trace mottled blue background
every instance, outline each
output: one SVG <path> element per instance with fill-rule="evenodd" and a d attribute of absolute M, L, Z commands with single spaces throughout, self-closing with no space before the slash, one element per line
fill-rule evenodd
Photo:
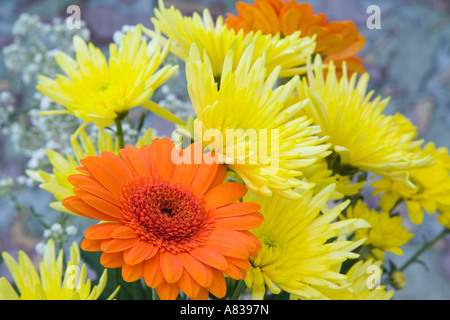
<path fill-rule="evenodd" d="M 418 128 L 420 137 L 428 141 L 434 141 L 436 145 L 450 147 L 450 0 L 317 0 L 311 2 L 315 11 L 327 14 L 330 20 L 353 20 L 367 40 L 366 45 L 360 55 L 365 59 L 367 71 L 371 76 L 370 87 L 383 96 L 392 96 L 386 112 L 400 111 L 408 116 Z M 54 17 L 67 18 L 66 9 L 69 5 L 75 4 L 81 7 L 81 19 L 85 20 L 91 32 L 91 40 L 98 45 L 106 44 L 112 41 L 113 32 L 120 29 L 122 25 L 142 23 L 148 25 L 157 1 L 143 0 L 88 0 L 84 1 L 66 0 L 0 0 L 0 48 L 10 43 L 12 39 L 11 32 L 13 24 L 21 12 L 40 15 L 43 21 L 49 21 Z M 421 257 L 427 267 L 417 264 L 406 270 L 407 284 L 404 290 L 398 291 L 395 297 L 399 299 L 450 299 L 450 238 L 447 237 Z M 37 240 L 21 231 L 21 223 L 11 223 L 12 209 L 11 205 L 0 203 L 0 251 L 23 249 L 31 254 Z M 440 226 L 436 224 L 435 217 L 427 215 L 423 224 L 418 228 L 411 225 L 407 225 L 416 235 L 404 249 L 404 257 L 392 257 L 401 263 L 410 256 L 422 242 L 433 237 L 439 230 Z M 166 1 L 167 5 L 173 3 L 186 14 L 201 10 L 206 6 L 216 15 L 235 11 L 234 7 L 235 1 L 206 0 L 204 1 Z M 0 150 L 0 178 L 3 174 L 16 175 L 22 174 L 26 164 L 22 159 L 12 162 L 6 154 L 9 148 L 3 144 Z M 369 15 L 366 11 L 370 5 L 378 5 L 381 10 L 381 29 L 369 30 L 365 24 Z M 0 61 L 0 91 L 11 89 L 10 76 Z M 23 195 L 22 200 L 46 206 L 51 199 L 40 193 L 38 198 L 33 195 Z"/>

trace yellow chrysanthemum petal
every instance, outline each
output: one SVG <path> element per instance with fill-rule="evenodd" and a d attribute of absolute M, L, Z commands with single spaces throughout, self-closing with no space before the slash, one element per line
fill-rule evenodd
<path fill-rule="evenodd" d="M 219 77 L 225 63 L 226 57 L 231 49 L 235 53 L 232 62 L 234 68 L 239 64 L 242 55 L 250 44 L 255 46 L 255 57 L 266 56 L 265 66 L 269 72 L 280 67 L 280 77 L 289 77 L 306 72 L 306 57 L 314 52 L 315 46 L 315 38 L 307 37 L 300 38 L 300 32 L 281 38 L 281 35 L 265 35 L 260 32 L 246 34 L 242 31 L 236 33 L 234 30 L 228 30 L 222 16 L 218 16 L 215 22 L 208 9 L 204 9 L 202 16 L 196 12 L 191 16 L 183 16 L 181 12 L 173 6 L 165 9 L 164 2 L 160 0 L 159 7 L 155 9 L 155 16 L 152 20 L 153 24 L 174 42 L 170 49 L 176 55 L 184 61 L 188 58 L 192 43 L 196 43 L 200 50 L 200 55 L 207 55 L 210 59 L 214 77 Z M 144 29 L 145 33 L 151 37 L 155 37 L 155 31 Z M 162 39 L 162 43 L 167 43 L 167 39 Z"/>
<path fill-rule="evenodd" d="M 110 44 L 108 62 L 99 48 L 95 47 L 92 43 L 86 44 L 83 39 L 78 36 L 73 37 L 73 43 L 76 54 L 75 60 L 64 53 L 59 53 L 56 58 L 58 64 L 67 76 L 58 74 L 55 80 L 41 75 L 37 87 L 40 92 L 67 109 L 67 111 L 86 122 L 93 122 L 100 127 L 105 127 L 111 125 L 119 115 L 125 114 L 129 109 L 144 104 L 158 87 L 177 71 L 178 66 L 166 66 L 157 70 L 164 60 L 168 52 L 168 48 L 162 49 L 159 44 L 161 35 L 156 31 L 154 39 L 149 43 L 141 37 L 141 30 L 142 26 L 138 25 L 134 31 L 130 31 L 125 34 L 122 41 L 118 47 L 114 44 Z"/>
<path fill-rule="evenodd" d="M 367 93 L 369 74 L 364 74 L 359 77 L 356 73 L 348 78 L 344 67 L 344 76 L 338 79 L 335 68 L 332 62 L 327 65 L 322 64 L 320 56 L 316 56 L 314 63 L 308 63 L 308 77 L 297 84 L 297 91 L 300 100 L 308 98 L 316 102 L 316 104 L 307 106 L 301 110 L 302 114 L 306 114 L 314 120 L 314 124 L 320 126 L 324 135 L 329 136 L 329 141 L 333 146 L 334 151 L 339 155 L 342 164 L 349 165 L 363 171 L 369 171 L 401 181 L 410 186 L 412 182 L 406 181 L 407 175 L 398 173 L 400 171 L 430 166 L 433 161 L 432 157 L 414 150 L 421 141 L 415 141 L 416 133 L 411 128 L 409 121 L 399 114 L 391 116 L 382 113 L 389 100 L 378 97 L 372 99 L 373 91 Z"/>
<path fill-rule="evenodd" d="M 370 224 L 370 228 L 358 229 L 355 233 L 355 239 L 367 238 L 365 245 L 380 249 L 384 251 L 388 251 L 401 256 L 403 252 L 400 247 L 407 243 L 414 235 L 410 234 L 407 229 L 402 226 L 402 221 L 400 216 L 390 216 L 389 212 L 384 211 L 380 212 L 368 208 L 367 205 L 360 200 L 358 200 L 354 206 L 349 206 L 346 211 L 346 215 L 345 219 L 362 219 L 366 221 Z"/>
<path fill-rule="evenodd" d="M 259 299 L 264 296 L 266 286 L 276 295 L 280 289 L 290 293 L 293 297 L 305 299 L 318 298 L 324 296 L 312 286 L 323 287 L 340 287 L 338 282 L 346 278 L 345 276 L 335 271 L 335 267 L 346 260 L 355 258 L 359 255 L 350 252 L 355 249 L 355 243 L 339 237 L 342 228 L 354 229 L 346 223 L 333 222 L 342 211 L 348 205 L 348 201 L 324 212 L 322 210 L 334 191 L 334 185 L 329 185 L 314 196 L 312 190 L 305 193 L 302 198 L 293 200 L 276 195 L 265 197 L 250 191 L 243 200 L 254 202 L 261 206 L 260 212 L 264 215 L 263 225 L 251 231 L 256 235 L 263 245 L 257 256 L 250 259 L 252 267 L 247 274 L 246 285 L 253 288 L 253 299 Z M 352 219 L 351 223 L 359 224 L 360 219 Z M 329 241 L 338 237 L 339 241 Z M 357 246 L 361 245 L 362 241 L 358 241 Z M 364 222 L 363 227 L 368 227 Z"/>
<path fill-rule="evenodd" d="M 346 279 L 340 282 L 341 286 L 340 288 L 316 288 L 324 295 L 325 299 L 334 300 L 390 300 L 393 296 L 395 292 L 386 290 L 385 286 L 380 284 L 381 275 L 382 275 L 381 261 L 377 261 L 370 259 L 365 261 L 361 259 L 357 262 L 345 273 Z"/>
<path fill-rule="evenodd" d="M 40 263 L 39 268 L 39 275 L 28 256 L 22 251 L 19 252 L 18 262 L 15 261 L 10 254 L 4 252 L 2 256 L 17 288 L 18 292 L 16 292 L 5 278 L 0 278 L 0 300 L 22 299 L 23 300 L 43 300 L 98 299 L 104 289 L 106 281 L 106 272 L 103 274 L 98 286 L 96 286 L 91 290 L 90 281 L 86 279 L 86 266 L 83 264 L 80 268 L 80 254 L 78 245 L 74 242 L 71 247 L 70 252 L 71 257 L 65 270 L 63 268 L 63 251 L 61 250 L 56 258 L 55 245 L 51 238 L 47 244 L 43 259 Z M 115 296 L 110 296 L 111 300 Z"/>
<path fill-rule="evenodd" d="M 300 196 L 293 188 L 310 189 L 315 185 L 301 179 L 302 169 L 329 154 L 329 144 L 324 143 L 326 138 L 317 137 L 318 127 L 310 125 L 312 120 L 307 117 L 293 117 L 297 112 L 311 102 L 307 99 L 285 109 L 286 102 L 290 97 L 299 78 L 295 77 L 286 84 L 273 89 L 280 68 L 274 69 L 268 77 L 263 56 L 253 61 L 255 46 L 251 43 L 241 56 L 238 66 L 234 70 L 232 62 L 235 55 L 233 51 L 228 51 L 219 81 L 220 89 L 215 81 L 211 62 L 208 55 L 200 55 L 200 49 L 193 43 L 190 55 L 186 62 L 186 69 L 189 94 L 198 118 L 194 123 L 194 130 L 205 146 L 217 154 L 222 162 L 226 164 L 241 177 L 249 188 L 268 197 L 274 192 L 290 198 L 296 198 Z"/>
<path fill-rule="evenodd" d="M 434 143 L 428 143 L 421 151 L 424 155 L 433 157 L 435 163 L 428 167 L 408 170 L 407 174 L 413 185 L 411 188 L 389 177 L 383 177 L 372 182 L 371 186 L 375 189 L 373 195 L 381 194 L 380 203 L 382 209 L 388 211 L 395 207 L 399 200 L 405 201 L 407 211 L 413 223 L 420 224 L 423 220 L 423 214 L 424 210 L 430 214 L 434 214 L 436 211 L 445 212 L 445 208 L 450 206 L 450 170 L 448 165 L 450 158 L 447 147 L 436 148 Z"/>

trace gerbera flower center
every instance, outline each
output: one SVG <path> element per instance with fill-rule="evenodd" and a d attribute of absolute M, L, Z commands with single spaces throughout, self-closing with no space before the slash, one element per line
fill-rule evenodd
<path fill-rule="evenodd" d="M 168 182 L 153 183 L 141 177 L 135 180 L 128 182 L 124 188 L 121 195 L 123 223 L 133 228 L 137 234 L 139 234 L 142 240 L 146 240 L 160 247 L 168 250 L 177 252 L 198 246 L 199 243 L 203 242 L 204 237 L 210 229 L 211 220 L 203 197 L 199 197 L 192 193 L 189 187 L 179 185 L 174 183 Z"/>

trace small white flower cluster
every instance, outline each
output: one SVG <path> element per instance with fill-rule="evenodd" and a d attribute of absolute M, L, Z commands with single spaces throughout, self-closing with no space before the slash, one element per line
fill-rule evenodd
<path fill-rule="evenodd" d="M 171 86 L 164 84 L 160 89 L 160 95 L 162 95 L 162 99 L 157 102 L 160 106 L 171 112 L 180 118 L 186 121 L 190 117 L 195 117 L 195 112 L 192 104 L 189 99 L 180 99 L 175 93 L 171 92 Z"/>
<path fill-rule="evenodd" d="M 137 27 L 134 25 L 123 25 L 121 29 L 114 32 L 113 35 L 113 42 L 117 45 L 119 45 L 122 41 L 123 36 L 129 31 L 135 31 L 133 30 Z"/>
<path fill-rule="evenodd" d="M 64 227 L 59 223 L 53 223 L 49 229 L 44 230 L 43 234 L 44 240 L 36 244 L 35 251 L 39 254 L 44 255 L 45 250 L 46 248 L 46 244 L 49 239 L 53 239 L 56 244 L 63 244 L 67 242 L 69 236 L 76 236 L 78 233 L 78 228 L 73 225 L 69 225 Z"/>
<path fill-rule="evenodd" d="M 11 117 L 15 110 L 14 103 L 15 103 L 15 99 L 12 94 L 8 91 L 4 91 L 0 92 L 0 127 L 2 131 L 3 135 L 8 133 L 8 125 L 10 121 Z"/>
<path fill-rule="evenodd" d="M 62 20 L 58 18 L 53 19 L 52 23 L 48 24 L 41 22 L 39 16 L 26 13 L 22 13 L 15 23 L 12 31 L 14 39 L 12 43 L 3 49 L 5 66 L 12 71 L 21 72 L 23 84 L 30 85 L 35 83 L 38 74 L 42 74 L 53 78 L 59 70 L 59 68 L 54 58 L 59 51 L 63 51 L 69 54 L 74 53 L 72 42 L 73 35 L 77 34 L 87 41 L 90 37 L 90 32 L 84 21 L 80 21 L 81 25 L 81 29 L 73 29 L 67 28 L 66 23 Z"/>
<path fill-rule="evenodd" d="M 64 154 L 71 153 L 70 140 L 70 133 L 75 131 L 81 124 L 79 119 L 70 115 L 61 115 L 43 116 L 38 112 L 49 110 L 54 110 L 58 108 L 58 105 L 46 97 L 39 93 L 34 93 L 32 101 L 31 108 L 24 114 L 10 125 L 9 132 L 11 143 L 15 151 L 21 153 L 29 158 L 27 167 L 34 170 L 44 168 L 49 165 L 45 149 L 56 150 Z"/>
<path fill-rule="evenodd" d="M 22 97 L 22 106 L 16 106 L 15 111 L 13 105 L 14 99 L 10 93 L 4 92 L 0 93 L 0 126 L 4 135 L 9 135 L 10 143 L 14 151 L 29 158 L 27 167 L 34 170 L 42 169 L 49 165 L 45 150 L 49 149 L 64 153 L 70 153 L 70 135 L 82 124 L 79 119 L 71 115 L 41 116 L 40 111 L 56 110 L 61 109 L 59 105 L 35 90 L 38 74 L 54 77 L 62 71 L 55 61 L 55 55 L 61 51 L 73 56 L 74 52 L 72 39 L 75 34 L 79 35 L 87 42 L 90 37 L 90 33 L 84 21 L 80 21 L 81 29 L 69 29 L 63 20 L 56 18 L 50 23 L 41 22 L 39 16 L 22 13 L 14 24 L 13 31 L 13 42 L 3 49 L 5 66 L 11 71 L 16 72 L 21 76 L 24 86 L 20 93 Z M 15 112 L 15 117 L 11 117 L 12 112 Z M 3 108 L 6 103 L 9 107 Z"/>
<path fill-rule="evenodd" d="M 3 175 L 0 179 L 0 196 L 5 196 L 10 195 L 13 191 L 14 188 L 21 188 L 25 186 L 30 187 L 34 186 L 36 183 L 34 180 L 28 177 L 24 176 L 18 176 L 18 177 L 14 179 L 13 177 L 7 175 Z"/>

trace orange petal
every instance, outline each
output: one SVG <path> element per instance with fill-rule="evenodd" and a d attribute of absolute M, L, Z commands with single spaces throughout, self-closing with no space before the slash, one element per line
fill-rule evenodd
<path fill-rule="evenodd" d="M 291 0 L 293 1 L 287 1 L 282 3 L 282 7 L 278 10 L 279 12 L 279 16 L 281 17 L 289 11 L 294 8 L 300 11 L 302 19 L 313 15 L 313 10 L 312 6 L 308 3 L 300 3 L 300 4 L 295 0 Z M 274 0 L 277 1 L 279 0 Z"/>
<path fill-rule="evenodd" d="M 154 257 L 150 259 L 143 262 L 143 267 L 144 279 L 146 283 L 149 287 L 155 288 L 162 284 L 165 280 L 163 275 L 161 271 L 159 254 L 154 256 Z"/>
<path fill-rule="evenodd" d="M 313 27 L 313 26 L 322 25 L 324 24 L 327 18 L 327 16 L 323 14 L 318 14 L 302 19 L 299 25 L 297 26 L 299 30 L 301 30 L 303 36 L 310 35 L 309 29 Z"/>
<path fill-rule="evenodd" d="M 246 230 L 256 228 L 260 226 L 263 220 L 263 215 L 259 213 L 249 214 L 244 216 L 240 216 L 227 218 L 217 218 L 215 223 L 216 227 L 221 228 L 228 228 L 236 230 Z"/>
<path fill-rule="evenodd" d="M 245 270 L 249 270 L 251 267 L 250 261 L 247 259 L 241 259 L 231 258 L 227 258 L 228 263 L 233 265 L 241 269 Z"/>
<path fill-rule="evenodd" d="M 198 170 L 200 166 L 199 164 L 178 164 L 175 169 L 173 181 L 179 183 L 183 185 L 190 185 L 192 181 L 196 175 Z"/>
<path fill-rule="evenodd" d="M 199 196 L 204 194 L 210 187 L 216 175 L 218 170 L 219 164 L 215 163 L 210 164 L 201 164 L 191 184 L 191 189 L 193 193 Z"/>
<path fill-rule="evenodd" d="M 182 162 L 176 166 L 174 173 L 173 180 L 174 182 L 178 182 L 183 185 L 190 185 L 192 181 L 195 177 L 200 166 L 202 162 L 203 152 L 203 148 L 201 143 L 193 143 L 185 149 L 180 149 Z"/>
<path fill-rule="evenodd" d="M 219 165 L 218 168 L 217 172 L 215 177 L 211 183 L 210 188 L 211 189 L 223 183 L 226 178 L 227 172 L 227 170 L 225 166 L 223 165 Z"/>
<path fill-rule="evenodd" d="M 358 53 L 364 46 L 365 42 L 365 38 L 361 35 L 356 41 L 339 51 L 328 55 L 327 58 L 331 60 L 339 60 L 348 58 Z"/>
<path fill-rule="evenodd" d="M 242 244 L 247 248 L 249 252 L 259 251 L 261 247 L 261 244 L 257 237 L 254 234 L 247 230 L 240 230 L 238 231 L 226 229 L 217 229 L 212 232 L 210 236 L 211 238 L 218 237 L 225 237 L 238 242 Z"/>
<path fill-rule="evenodd" d="M 107 189 L 111 192 L 116 196 L 118 196 L 123 186 L 127 180 L 122 176 L 118 173 L 114 172 L 100 157 L 96 156 L 97 157 L 88 157 L 81 160 L 80 159 L 80 163 L 87 168 L 92 176 Z"/>
<path fill-rule="evenodd" d="M 213 216 L 217 218 L 221 217 L 225 217 L 238 216 L 245 215 L 250 213 L 257 212 L 260 210 L 260 206 L 258 204 L 250 202 L 240 202 L 236 203 L 232 203 L 221 207 L 214 210 Z"/>
<path fill-rule="evenodd" d="M 281 27 L 277 13 L 271 5 L 265 0 L 255 0 L 255 5 L 261 12 L 270 23 L 271 27 L 271 29 L 270 33 L 275 34 L 281 31 Z"/>
<path fill-rule="evenodd" d="M 122 266 L 122 276 L 125 281 L 129 282 L 133 282 L 138 280 L 142 278 L 143 276 L 143 264 L 139 263 L 135 265 L 131 265 L 131 266 L 125 263 Z"/>
<path fill-rule="evenodd" d="M 183 265 L 181 261 L 178 256 L 167 251 L 160 253 L 160 264 L 162 273 L 164 277 L 168 283 L 176 283 L 180 278 L 184 270 Z"/>
<path fill-rule="evenodd" d="M 160 299 L 163 300 L 174 300 L 178 297 L 180 289 L 179 288 L 177 284 L 167 283 L 162 283 L 161 285 L 156 288 L 157 293 Z"/>
<path fill-rule="evenodd" d="M 190 251 L 190 254 L 197 259 L 206 264 L 214 268 L 216 268 L 222 270 L 227 267 L 227 262 L 223 255 L 216 251 L 210 248 L 204 247 L 199 247 Z"/>
<path fill-rule="evenodd" d="M 92 177 L 87 175 L 76 174 L 68 177 L 68 180 L 71 184 L 92 194 L 102 198 L 112 203 L 116 204 L 120 204 L 115 196 L 101 184 L 97 180 Z"/>
<path fill-rule="evenodd" d="M 114 230 L 111 234 L 111 237 L 117 239 L 125 239 L 134 238 L 137 236 L 133 229 L 128 226 L 122 225 Z"/>
<path fill-rule="evenodd" d="M 230 277 L 237 280 L 241 280 L 245 279 L 246 274 L 245 270 L 243 270 L 230 263 L 229 263 L 226 269 L 223 270 L 224 274 L 225 274 Z"/>
<path fill-rule="evenodd" d="M 64 207 L 73 212 L 84 217 L 97 220 L 110 221 L 117 221 L 117 218 L 106 214 L 98 210 L 87 204 L 76 196 L 74 196 L 63 199 L 62 203 Z"/>
<path fill-rule="evenodd" d="M 101 223 L 88 227 L 83 235 L 88 239 L 94 240 L 109 239 L 111 238 L 111 235 L 114 230 L 123 226 L 122 224 L 118 223 Z"/>
<path fill-rule="evenodd" d="M 238 200 L 244 196 L 247 192 L 247 187 L 241 183 L 235 182 L 229 182 L 218 185 L 207 192 L 204 196 L 206 203 L 207 208 L 217 208 L 234 202 Z"/>
<path fill-rule="evenodd" d="M 152 244 L 146 241 L 141 241 L 129 249 L 124 252 L 124 260 L 126 264 L 133 265 L 139 263 L 143 261 L 151 258 L 158 252 L 158 248 Z"/>
<path fill-rule="evenodd" d="M 108 166 L 111 169 L 118 175 L 120 175 L 121 180 L 127 181 L 133 178 L 133 175 L 131 170 L 125 163 L 122 158 L 115 154 L 108 152 L 102 152 L 100 156 L 102 159 Z"/>
<path fill-rule="evenodd" d="M 252 29 L 255 30 L 261 30 L 263 34 L 271 34 L 272 32 L 272 25 L 271 23 L 265 16 L 261 11 L 253 6 L 248 6 L 243 10 L 242 11 L 242 16 L 249 22 Z"/>
<path fill-rule="evenodd" d="M 121 252 L 130 248 L 135 245 L 140 241 L 140 237 L 134 237 L 136 238 L 126 239 L 116 239 L 104 240 L 101 245 L 102 251 L 112 253 L 117 252 Z"/>
<path fill-rule="evenodd" d="M 215 236 L 217 237 L 210 237 L 203 245 L 212 249 L 219 251 L 223 256 L 236 258 L 245 259 L 249 257 L 249 253 L 246 247 L 240 243 L 236 241 L 231 241 L 225 237 L 221 237 Z"/>
<path fill-rule="evenodd" d="M 159 174 L 162 179 L 167 179 L 172 180 L 175 169 L 175 165 L 171 158 L 172 154 L 172 150 L 176 147 L 175 146 L 172 140 L 166 137 L 161 139 L 154 139 L 149 147 L 143 148 L 143 150 L 149 157 L 152 160 L 156 163 L 157 169 Z"/>
<path fill-rule="evenodd" d="M 77 167 L 76 170 L 81 173 L 88 176 L 91 174 L 89 170 L 87 168 L 83 167 Z"/>
<path fill-rule="evenodd" d="M 100 262 L 104 267 L 109 268 L 118 268 L 122 266 L 124 262 L 123 261 L 122 253 L 121 252 L 115 253 L 111 253 L 103 252 L 100 258 Z"/>
<path fill-rule="evenodd" d="M 130 169 L 134 176 L 135 177 L 148 175 L 152 176 L 152 171 L 151 162 L 147 155 L 141 150 L 134 146 L 128 145 L 119 151 L 122 158 L 124 162 Z"/>
<path fill-rule="evenodd" d="M 226 283 L 225 278 L 222 271 L 217 270 L 213 268 L 213 280 L 211 284 L 208 288 L 209 291 L 216 297 L 220 299 L 221 298 L 225 296 L 226 292 Z"/>
<path fill-rule="evenodd" d="M 81 242 L 80 245 L 81 249 L 85 251 L 91 251 L 95 252 L 97 251 L 101 251 L 101 240 L 92 240 L 84 238 Z"/>
<path fill-rule="evenodd" d="M 201 287 L 200 288 L 199 293 L 194 297 L 195 296 L 190 297 L 190 300 L 208 300 L 209 298 L 209 293 L 208 289 Z"/>
<path fill-rule="evenodd" d="M 178 287 L 189 297 L 194 297 L 198 295 L 200 290 L 200 285 L 195 281 L 191 277 L 188 272 L 183 272 L 182 276 L 180 278 L 177 283 Z"/>
<path fill-rule="evenodd" d="M 302 17 L 301 11 L 295 8 L 291 8 L 293 9 L 289 10 L 283 14 L 282 24 L 281 27 L 282 33 L 284 36 L 288 36 L 292 34 L 297 31 L 298 31 L 297 26 Z"/>
<path fill-rule="evenodd" d="M 272 7 L 275 12 L 279 13 L 285 3 L 279 0 L 263 0 L 265 1 Z"/>
<path fill-rule="evenodd" d="M 183 264 L 185 270 L 190 274 L 193 279 L 203 287 L 208 287 L 211 283 L 213 276 L 210 266 L 205 264 L 194 257 L 189 253 L 180 253 L 179 256 L 180 259 Z"/>
<path fill-rule="evenodd" d="M 94 208 L 105 215 L 114 217 L 118 219 L 122 218 L 122 211 L 120 207 L 111 203 L 111 202 L 105 200 L 96 196 L 89 194 L 91 193 L 86 193 L 82 195 L 83 196 L 77 194 L 78 197 L 88 205 Z"/>

